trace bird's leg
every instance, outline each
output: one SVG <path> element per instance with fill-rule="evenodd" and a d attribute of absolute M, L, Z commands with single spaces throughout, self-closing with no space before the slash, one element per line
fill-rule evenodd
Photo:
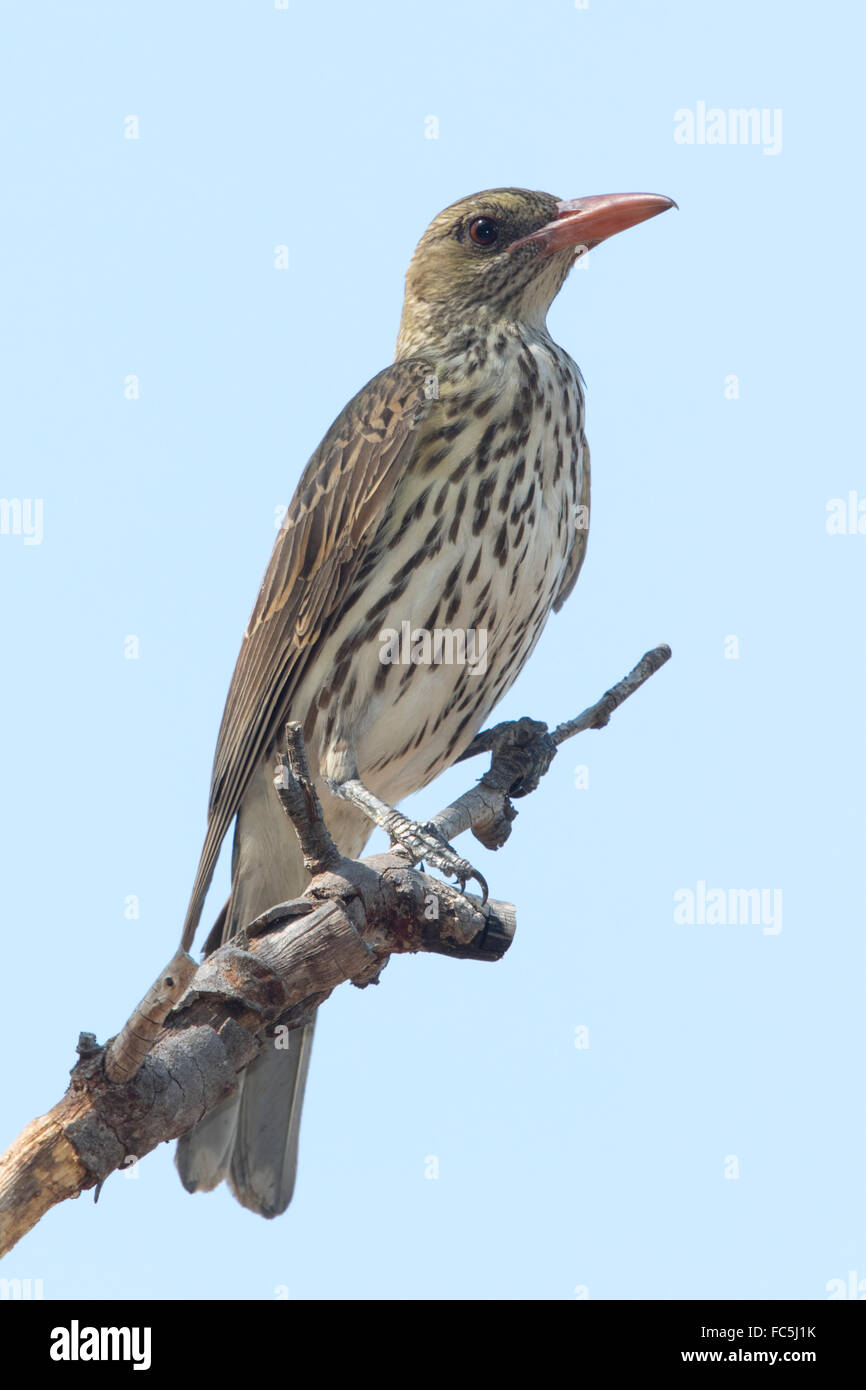
<path fill-rule="evenodd" d="M 329 779 L 327 783 L 332 793 L 359 809 L 375 824 L 387 832 L 393 845 L 405 854 L 413 864 L 423 860 L 433 867 L 456 878 L 462 893 L 468 880 L 474 878 L 481 886 L 483 901 L 487 900 L 488 888 L 483 876 L 466 860 L 462 859 L 432 823 L 415 823 L 373 794 L 356 775 L 340 781 Z"/>

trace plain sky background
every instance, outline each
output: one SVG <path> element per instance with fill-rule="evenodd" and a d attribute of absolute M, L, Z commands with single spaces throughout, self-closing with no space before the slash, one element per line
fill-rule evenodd
<path fill-rule="evenodd" d="M 419 956 L 392 961 L 377 990 L 341 989 L 323 1008 L 311 1065 L 295 1200 L 286 1216 L 265 1224 L 227 1195 L 186 1196 L 167 1145 L 101 1191 L 54 1209 L 0 1266 L 0 1276 L 42 1278 L 45 1298 L 540 1298 L 825 1298 L 830 1280 L 865 1279 L 863 1060 L 865 534 L 829 535 L 827 502 L 866 494 L 862 433 L 862 14 L 854 4 L 591 0 L 406 3 L 19 4 L 4 6 L 2 53 L 3 498 L 43 499 L 42 543 L 1 533 L 2 640 L 2 1145 L 63 1095 L 79 1029 L 110 1037 L 174 950 L 199 852 L 215 735 L 241 635 L 274 539 L 276 509 L 288 501 L 305 461 L 344 402 L 392 357 L 408 257 L 430 218 L 452 200 L 486 186 L 523 185 L 564 196 L 637 189 L 669 194 L 681 207 L 600 247 L 555 302 L 549 326 L 585 372 L 594 487 L 590 551 L 579 585 L 497 714 L 563 720 L 595 699 L 655 643 L 670 642 L 674 659 L 599 732 L 566 745 L 498 856 L 458 842 L 520 914 L 514 948 L 495 967 Z M 782 890 L 782 930 L 674 922 L 674 894 L 698 886 Z M 782 150 L 675 142 L 676 111 L 697 106 L 781 110 Z M 451 772 L 406 805 L 430 815 L 485 770 L 480 762 Z M 207 915 L 226 893 L 226 854 Z"/>

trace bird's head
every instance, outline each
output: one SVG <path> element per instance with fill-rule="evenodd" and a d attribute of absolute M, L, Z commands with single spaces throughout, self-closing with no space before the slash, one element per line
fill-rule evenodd
<path fill-rule="evenodd" d="M 423 350 L 464 327 L 509 320 L 542 327 L 549 307 L 577 258 L 603 240 L 676 205 L 669 198 L 652 194 L 622 194 L 591 196 L 565 202 L 543 192 L 506 188 L 479 193 L 455 202 L 436 217 L 421 238 L 407 272 L 406 289 L 397 353 L 398 357 Z"/>

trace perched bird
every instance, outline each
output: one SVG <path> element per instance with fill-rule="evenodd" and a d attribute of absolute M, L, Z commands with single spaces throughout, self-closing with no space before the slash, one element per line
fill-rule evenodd
<path fill-rule="evenodd" d="M 218 737 L 212 776 L 207 832 L 183 933 L 184 947 L 192 942 L 222 841 L 235 819 L 231 896 L 207 943 L 213 949 L 269 907 L 302 894 L 307 878 L 293 830 L 273 788 L 274 767 L 288 719 L 300 721 L 327 823 L 342 853 L 354 858 L 397 801 L 424 786 L 459 756 L 520 672 L 552 610 L 559 610 L 577 580 L 587 545 L 590 480 L 581 377 L 575 362 L 549 337 L 545 315 L 577 257 L 612 235 L 675 206 L 669 198 L 646 194 L 604 195 L 561 202 L 549 194 L 505 187 L 463 198 L 440 213 L 426 230 L 410 263 L 394 362 L 359 390 L 327 432 L 301 477 L 272 554 L 238 657 Z M 187 1190 L 210 1190 L 225 1178 L 240 1203 L 270 1218 L 287 1208 L 294 1186 L 301 1107 L 313 1033 L 313 1022 L 290 1032 L 290 1049 L 267 1046 L 241 1077 L 239 1093 L 204 1117 L 178 1144 L 177 1164 Z M 484 632 L 484 661 L 407 662 L 384 658 L 382 633 Z M 464 880 L 473 870 L 448 846 L 403 818 L 391 832 L 408 853 Z"/>

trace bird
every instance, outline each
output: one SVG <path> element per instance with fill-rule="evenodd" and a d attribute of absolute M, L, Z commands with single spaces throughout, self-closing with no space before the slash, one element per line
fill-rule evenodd
<path fill-rule="evenodd" d="M 299 722 L 327 826 L 343 855 L 358 858 L 375 824 L 384 825 L 406 855 L 456 877 L 462 889 L 475 870 L 432 831 L 395 812 L 396 805 L 458 759 L 517 677 L 546 624 L 574 589 L 586 553 L 590 499 L 590 464 L 582 373 L 546 328 L 547 312 L 576 261 L 601 242 L 677 205 L 663 195 L 628 193 L 562 200 L 544 192 L 499 187 L 462 198 L 437 215 L 422 236 L 409 265 L 394 359 L 349 401 L 307 463 L 281 527 L 237 657 L 218 736 L 211 779 L 206 836 L 183 930 L 184 949 L 192 944 L 222 843 L 234 821 L 230 896 L 204 946 L 209 953 L 273 905 L 300 896 L 308 879 L 296 839 L 273 786 L 287 720 Z M 316 1015 L 288 1033 L 289 1048 L 266 1044 L 240 1076 L 238 1090 L 180 1139 L 175 1160 L 187 1191 L 211 1191 L 224 1179 L 241 1205 L 269 1219 L 286 1210 L 294 1191 L 301 1112 Z M 435 633 L 484 634 L 484 660 L 435 660 Z M 434 634 L 417 661 L 397 659 L 390 633 Z"/>

